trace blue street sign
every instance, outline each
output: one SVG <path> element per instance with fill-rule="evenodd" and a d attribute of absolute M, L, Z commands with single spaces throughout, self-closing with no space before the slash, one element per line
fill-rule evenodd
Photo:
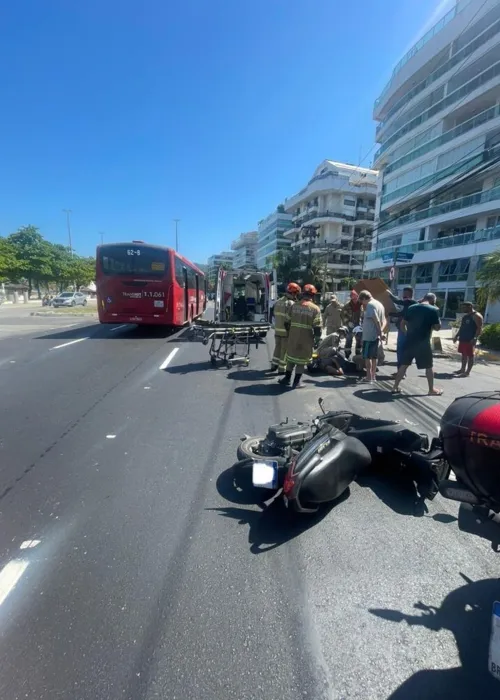
<path fill-rule="evenodd" d="M 382 255 L 382 260 L 384 264 L 391 263 L 392 263 L 394 258 L 393 253 L 386 253 Z"/>
<path fill-rule="evenodd" d="M 396 257 L 397 262 L 409 262 L 413 259 L 414 255 L 414 253 L 408 252 L 398 252 L 397 255 L 397 259 Z"/>

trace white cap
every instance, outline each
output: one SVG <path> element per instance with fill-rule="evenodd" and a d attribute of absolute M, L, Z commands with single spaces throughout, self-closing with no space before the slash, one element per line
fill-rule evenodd
<path fill-rule="evenodd" d="M 353 329 L 353 333 L 355 334 L 363 332 L 362 331 L 362 326 L 358 325 Z"/>

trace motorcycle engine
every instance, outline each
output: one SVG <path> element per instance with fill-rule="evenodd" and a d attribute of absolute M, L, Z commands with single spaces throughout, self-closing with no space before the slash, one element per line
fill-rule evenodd
<path fill-rule="evenodd" d="M 296 448 L 302 447 L 305 441 L 309 440 L 314 435 L 310 424 L 296 422 L 298 423 L 288 423 L 271 426 L 269 427 L 266 442 L 274 447 L 281 448 L 289 447 Z"/>

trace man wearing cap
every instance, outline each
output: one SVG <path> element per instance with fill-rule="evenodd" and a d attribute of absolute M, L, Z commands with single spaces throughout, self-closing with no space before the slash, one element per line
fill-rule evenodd
<path fill-rule="evenodd" d="M 279 382 L 285 386 L 290 386 L 292 373 L 295 368 L 295 375 L 292 388 L 300 388 L 302 375 L 306 365 L 312 360 L 314 342 L 320 340 L 322 329 L 321 309 L 313 301 L 317 291 L 313 284 L 306 284 L 303 289 L 302 300 L 293 305 L 290 312 L 289 333 L 287 345 L 286 364 L 286 374 Z"/>
<path fill-rule="evenodd" d="M 275 320 L 275 345 L 274 354 L 271 363 L 271 371 L 278 370 L 278 374 L 285 374 L 285 360 L 289 330 L 291 308 L 300 293 L 301 289 L 298 284 L 292 282 L 288 284 L 286 292 L 281 298 L 276 301 L 273 309 L 273 313 Z"/>
<path fill-rule="evenodd" d="M 348 332 L 346 337 L 345 348 L 346 353 L 350 353 L 352 349 L 352 344 L 354 336 L 353 329 L 360 325 L 361 313 L 362 309 L 359 301 L 357 292 L 353 289 L 350 294 L 350 301 L 343 306 L 341 313 L 342 319 L 344 323 L 348 328 Z"/>
<path fill-rule="evenodd" d="M 455 343 L 458 339 L 458 351 L 462 357 L 461 369 L 456 371 L 455 373 L 465 377 L 469 376 L 474 363 L 474 356 L 477 339 L 481 333 L 483 324 L 483 316 L 475 310 L 472 302 L 467 301 L 463 303 L 464 315 L 462 318 L 460 327 L 454 339 Z"/>

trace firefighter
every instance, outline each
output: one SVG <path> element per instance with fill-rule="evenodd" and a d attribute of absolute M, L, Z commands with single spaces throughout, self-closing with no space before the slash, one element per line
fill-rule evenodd
<path fill-rule="evenodd" d="M 275 319 L 275 346 L 274 353 L 271 364 L 271 371 L 278 370 L 278 374 L 285 374 L 285 360 L 288 336 L 288 330 L 290 319 L 290 312 L 293 305 L 301 291 L 300 285 L 292 282 L 287 285 L 286 293 L 281 298 L 277 300 L 273 308 L 273 312 Z"/>
<path fill-rule="evenodd" d="M 320 340 L 322 329 L 321 310 L 313 301 L 317 291 L 313 284 L 306 284 L 303 289 L 302 300 L 291 307 L 289 336 L 288 337 L 285 376 L 279 381 L 283 386 L 290 386 L 292 373 L 295 366 L 295 375 L 292 388 L 300 387 L 302 375 L 306 366 L 312 359 L 314 342 Z"/>

